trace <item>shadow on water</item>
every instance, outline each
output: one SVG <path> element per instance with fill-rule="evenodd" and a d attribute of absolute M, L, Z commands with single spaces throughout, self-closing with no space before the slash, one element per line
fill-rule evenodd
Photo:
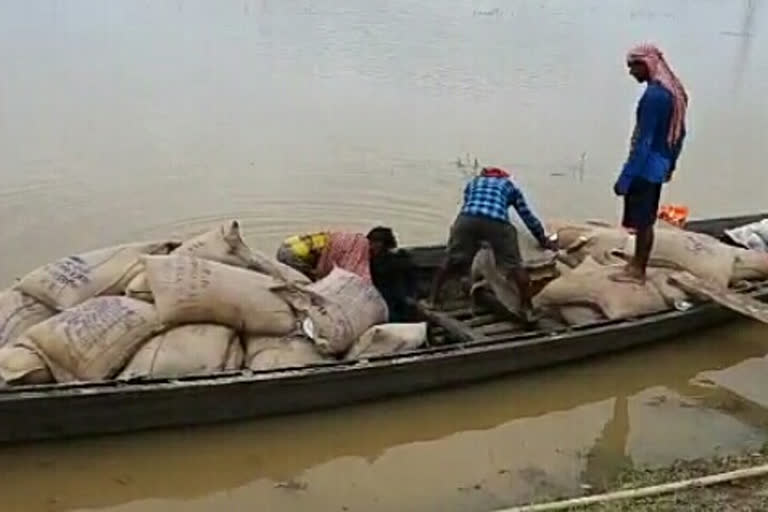
<path fill-rule="evenodd" d="M 521 428 L 534 444 L 556 442 L 537 432 L 537 419 L 562 414 L 596 404 L 611 404 L 612 412 L 604 419 L 605 423 L 586 452 L 582 479 L 599 485 L 613 477 L 618 469 L 631 463 L 637 449 L 629 446 L 631 430 L 645 427 L 633 424 L 630 410 L 646 389 L 665 389 L 702 408 L 714 408 L 736 418 L 739 422 L 762 429 L 768 419 L 768 410 L 717 387 L 703 387 L 694 383 L 698 374 L 726 369 L 751 358 L 762 357 L 768 350 L 768 344 L 761 340 L 766 330 L 754 324 L 744 324 L 738 329 L 717 329 L 700 336 L 562 367 L 463 388 L 323 412 L 219 426 L 149 432 L 140 434 L 10 446 L 0 449 L 0 466 L 14 469 L 3 476 L 1 486 L 5 504 L 12 504 L 15 510 L 46 510 L 57 511 L 110 506 L 148 498 L 189 499 L 234 489 L 264 478 L 279 483 L 335 461 L 353 457 L 373 466 L 388 453 L 414 453 L 427 443 L 452 451 L 460 433 L 493 437 L 492 432 L 509 428 Z M 34 489 L 45 489 L 45 497 Z"/>

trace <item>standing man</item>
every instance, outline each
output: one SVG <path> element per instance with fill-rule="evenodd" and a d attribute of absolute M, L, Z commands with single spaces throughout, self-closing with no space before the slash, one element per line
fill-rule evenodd
<path fill-rule="evenodd" d="M 636 122 L 632 138 L 629 156 L 614 186 L 615 194 L 624 197 L 623 227 L 636 231 L 636 244 L 633 258 L 622 273 L 613 276 L 614 280 L 641 283 L 645 281 L 646 269 L 654 241 L 653 227 L 656 221 L 662 185 L 671 179 L 685 138 L 685 118 L 688 100 L 686 91 L 665 60 L 661 51 L 655 46 L 647 44 L 634 47 L 627 55 L 628 73 L 641 83 L 647 83 L 647 87 L 638 104 L 636 112 Z"/>
<path fill-rule="evenodd" d="M 524 268 L 519 249 L 516 229 L 510 222 L 508 208 L 513 207 L 541 246 L 546 248 L 555 249 L 553 243 L 548 241 L 542 224 L 529 208 L 520 189 L 510 179 L 510 175 L 504 170 L 497 168 L 484 168 L 481 173 L 466 185 L 464 192 L 464 202 L 460 212 L 451 229 L 448 244 L 448 259 L 436 273 L 429 302 L 433 305 L 438 303 L 441 290 L 447 278 L 460 271 L 469 269 L 482 241 L 488 242 L 492 247 L 497 264 L 507 273 L 508 278 L 515 282 L 519 290 L 523 309 L 528 314 L 531 310 L 531 298 L 528 274 Z"/>

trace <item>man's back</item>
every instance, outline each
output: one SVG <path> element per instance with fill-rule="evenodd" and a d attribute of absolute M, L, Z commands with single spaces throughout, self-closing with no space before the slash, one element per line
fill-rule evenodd
<path fill-rule="evenodd" d="M 480 176 L 473 179 L 466 187 L 464 193 L 464 203 L 461 214 L 485 217 L 509 223 L 508 209 L 510 205 L 510 197 L 515 187 L 508 179 L 504 178 Z"/>
<path fill-rule="evenodd" d="M 685 134 L 684 126 L 681 138 L 671 148 L 668 139 L 671 120 L 674 108 L 674 101 L 671 93 L 663 86 L 656 82 L 649 82 L 645 92 L 638 103 L 636 115 L 636 124 L 633 134 L 629 157 L 622 170 L 619 180 L 619 187 L 626 192 L 633 178 L 639 177 L 653 183 L 663 183 L 675 167 L 677 159 L 681 150 Z"/>
<path fill-rule="evenodd" d="M 510 223 L 508 209 L 511 205 L 516 211 L 531 233 L 541 244 L 545 244 L 545 232 L 542 224 L 529 208 L 520 189 L 509 178 L 485 176 L 481 175 L 473 179 L 466 187 L 464 193 L 464 203 L 460 213 L 464 215 L 482 217 L 505 223 Z"/>
<path fill-rule="evenodd" d="M 675 151 L 670 146 L 668 142 L 669 129 L 674 106 L 673 98 L 670 92 L 659 83 L 650 82 L 638 105 L 638 122 L 639 128 L 645 128 L 652 132 L 651 145 L 650 149 L 660 155 L 671 160 Z M 650 116 L 650 121 L 646 127 L 641 117 L 645 115 Z"/>

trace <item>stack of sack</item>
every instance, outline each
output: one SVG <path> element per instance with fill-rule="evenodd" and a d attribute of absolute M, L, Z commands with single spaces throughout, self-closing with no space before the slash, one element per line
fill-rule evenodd
<path fill-rule="evenodd" d="M 650 268 L 645 284 L 639 284 L 613 281 L 610 276 L 623 270 L 621 265 L 601 265 L 589 255 L 579 266 L 548 284 L 534 299 L 535 306 L 558 310 L 562 318 L 570 325 L 577 325 L 605 319 L 621 319 L 663 311 L 686 299 L 686 294 L 669 284 L 668 277 L 673 271 L 668 269 Z"/>
<path fill-rule="evenodd" d="M 740 246 L 764 253 L 768 251 L 768 219 L 762 219 L 762 220 L 734 228 L 725 231 L 725 235 L 732 241 Z"/>
<path fill-rule="evenodd" d="M 534 299 L 534 305 L 557 311 L 566 323 L 574 325 L 609 319 L 628 318 L 665 310 L 690 299 L 683 291 L 669 284 L 669 275 L 674 272 L 685 271 L 700 279 L 723 289 L 744 280 L 768 278 L 768 255 L 762 252 L 730 246 L 708 235 L 686 231 L 663 223 L 655 230 L 655 239 L 649 262 L 648 278 L 645 284 L 617 282 L 609 277 L 620 272 L 625 261 L 633 256 L 635 242 L 634 237 L 621 228 L 611 227 L 601 222 L 559 222 L 548 225 L 550 233 L 556 233 L 559 247 L 564 253 L 566 263 L 559 267 L 561 275 L 546 286 Z"/>
<path fill-rule="evenodd" d="M 31 272 L 10 289 L 0 293 L 0 383 L 23 384 L 141 378 L 168 378 L 209 374 L 245 368 L 260 370 L 320 363 L 355 354 L 355 358 L 417 347 L 426 341 L 426 326 L 415 324 L 404 327 L 392 326 L 396 335 L 406 330 L 405 342 L 396 343 L 386 336 L 390 326 L 383 325 L 388 315 L 386 304 L 375 288 L 355 275 L 338 268 L 315 284 L 299 272 L 245 245 L 238 222 L 231 221 L 182 243 L 172 240 L 112 247 L 62 259 Z"/>

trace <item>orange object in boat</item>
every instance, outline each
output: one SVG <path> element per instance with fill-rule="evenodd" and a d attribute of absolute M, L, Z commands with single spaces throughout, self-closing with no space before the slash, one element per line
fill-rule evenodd
<path fill-rule="evenodd" d="M 658 218 L 678 227 L 684 227 L 687 222 L 689 213 L 689 207 L 682 205 L 668 205 L 670 204 L 661 206 L 658 216 Z"/>

